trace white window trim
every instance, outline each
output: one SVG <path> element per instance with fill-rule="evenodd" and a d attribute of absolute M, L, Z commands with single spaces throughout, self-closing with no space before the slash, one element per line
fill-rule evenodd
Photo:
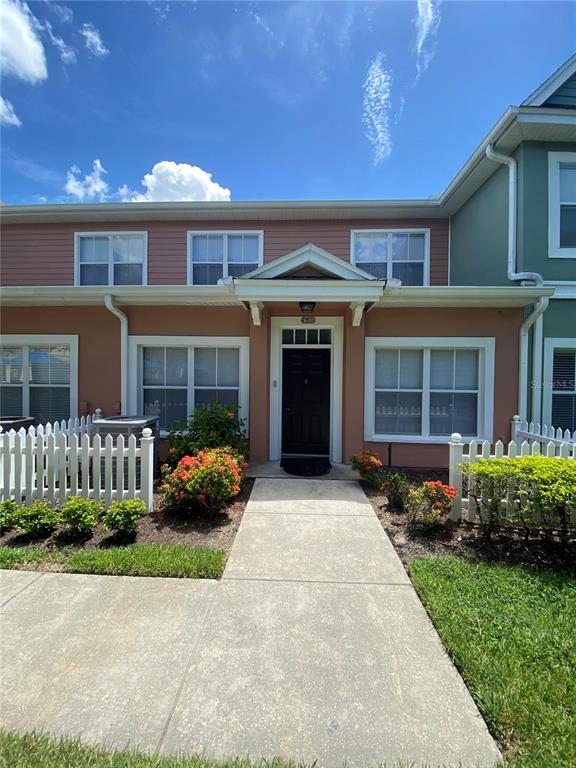
<path fill-rule="evenodd" d="M 493 440 L 494 401 L 494 379 L 495 337 L 365 337 L 365 367 L 364 440 L 372 442 L 447 444 L 450 440 L 450 436 L 410 435 L 384 435 L 375 433 L 375 388 L 373 384 L 375 373 L 375 353 L 377 349 L 472 349 L 479 350 L 478 403 L 478 420 L 480 434 L 465 438 L 466 442 L 473 440 Z M 423 380 L 422 423 L 428 423 L 428 399 L 425 395 L 429 392 L 429 382 Z"/>
<path fill-rule="evenodd" d="M 81 287 L 96 287 L 94 286 L 82 286 L 80 282 L 80 238 L 85 237 L 106 236 L 110 238 L 110 249 L 108 261 L 108 281 L 107 285 L 110 287 L 127 287 L 125 286 L 116 286 L 113 282 L 113 266 L 114 264 L 111 250 L 112 244 L 111 236 L 142 236 L 144 239 L 144 257 L 142 263 L 142 283 L 137 285 L 147 286 L 148 282 L 147 280 L 148 274 L 148 231 L 128 231 L 120 230 L 118 231 L 108 231 L 74 232 L 74 285 Z"/>
<path fill-rule="evenodd" d="M 355 256 L 355 239 L 357 235 L 366 234 L 424 234 L 425 238 L 424 251 L 423 282 L 423 286 L 430 286 L 430 248 L 431 230 L 428 228 L 373 228 L 369 229 L 352 229 L 350 240 L 350 263 L 362 269 L 362 262 L 357 263 Z M 387 275 L 388 279 L 392 278 L 392 259 L 387 259 Z"/>
<path fill-rule="evenodd" d="M 560 164 L 565 163 L 576 163 L 576 152 L 548 152 L 548 258 L 576 258 L 576 247 L 560 247 Z"/>
<path fill-rule="evenodd" d="M 142 413 L 142 408 L 140 394 L 141 385 L 139 373 L 139 363 L 142 347 L 214 347 L 239 348 L 239 417 L 246 420 L 248 434 L 249 414 L 249 337 L 243 336 L 203 336 L 199 337 L 185 336 L 128 336 L 128 412 L 133 413 Z M 190 411 L 193 400 L 193 381 L 190 375 L 191 370 L 189 361 L 189 376 L 187 385 L 188 393 L 188 408 Z M 168 431 L 162 430 L 160 435 L 165 436 Z"/>
<path fill-rule="evenodd" d="M 70 350 L 70 411 L 69 418 L 76 418 L 78 414 L 78 335 L 14 334 L 1 334 L 1 346 L 68 346 Z M 23 416 L 29 416 L 30 403 L 29 392 L 30 385 L 27 376 L 23 375 Z"/>
<path fill-rule="evenodd" d="M 308 349 L 331 347 L 330 422 L 330 444 L 329 449 L 331 462 L 342 463 L 342 392 L 343 370 L 343 317 L 318 317 L 314 327 L 319 329 L 328 328 L 332 330 L 332 345 L 285 345 L 290 349 L 304 346 Z M 270 397 L 270 439 L 269 456 L 271 461 L 281 460 L 282 446 L 282 366 L 283 358 L 282 329 L 287 328 L 303 328 L 299 316 L 271 318 Z"/>
<path fill-rule="evenodd" d="M 552 404 L 553 390 L 552 386 L 553 380 L 553 363 L 554 353 L 557 348 L 572 350 L 576 351 L 576 338 L 565 338 L 553 337 L 544 339 L 544 358 L 543 381 L 543 394 L 542 417 L 543 423 L 549 426 L 557 426 L 552 424 Z"/>
<path fill-rule="evenodd" d="M 193 274 L 192 267 L 192 236 L 207 235 L 217 235 L 221 236 L 238 235 L 257 235 L 259 239 L 258 254 L 258 267 L 263 266 L 264 238 L 264 230 L 187 230 L 187 285 L 194 285 L 192 278 Z M 223 244 L 223 277 L 228 277 L 228 240 L 225 236 Z"/>

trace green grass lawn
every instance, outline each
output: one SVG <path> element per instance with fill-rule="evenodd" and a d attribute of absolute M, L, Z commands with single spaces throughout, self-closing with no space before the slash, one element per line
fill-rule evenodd
<path fill-rule="evenodd" d="M 410 568 L 412 580 L 445 644 L 468 686 L 491 731 L 498 740 L 511 768 L 566 768 L 576 765 L 576 578 L 499 565 L 475 564 L 449 557 L 436 557 L 414 561 Z"/>
<path fill-rule="evenodd" d="M 143 756 L 131 751 L 113 752 L 80 746 L 77 742 L 69 740 L 55 741 L 47 737 L 30 734 L 20 736 L 0 729 L 0 768 L 255 768 L 259 766 L 269 768 L 288 768 L 289 764 L 276 760 L 265 763 L 251 763 L 245 760 L 234 760 L 223 762 L 216 762 L 202 757 L 178 759 Z"/>
<path fill-rule="evenodd" d="M 62 571 L 74 573 L 191 578 L 219 578 L 223 570 L 226 556 L 222 550 L 182 545 L 152 544 L 135 544 L 130 546 L 86 549 L 70 553 L 53 549 L 45 550 L 28 547 L 0 547 L 0 568 L 11 569 L 17 568 L 26 569 L 27 565 L 34 567 L 40 563 L 57 563 Z"/>

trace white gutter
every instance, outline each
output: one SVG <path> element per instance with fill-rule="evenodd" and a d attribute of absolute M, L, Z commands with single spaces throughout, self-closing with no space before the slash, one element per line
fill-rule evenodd
<path fill-rule="evenodd" d="M 104 297 L 104 303 L 107 309 L 120 320 L 120 328 L 121 336 L 120 340 L 121 354 L 121 378 L 120 415 L 126 415 L 127 404 L 128 400 L 127 395 L 127 373 L 128 351 L 128 317 L 115 305 L 113 296 L 107 293 Z"/>
<path fill-rule="evenodd" d="M 535 305 L 534 309 L 521 326 L 519 334 L 520 345 L 519 350 L 519 381 L 518 410 L 521 420 L 527 420 L 528 359 L 528 333 L 533 324 L 543 315 L 549 304 L 549 297 L 541 297 Z M 537 348 L 539 334 L 534 333 L 533 340 L 533 370 L 532 387 L 537 397 L 541 397 L 542 366 L 541 341 L 540 336 L 540 348 Z M 534 395 L 532 401 L 533 415 L 535 412 Z"/>

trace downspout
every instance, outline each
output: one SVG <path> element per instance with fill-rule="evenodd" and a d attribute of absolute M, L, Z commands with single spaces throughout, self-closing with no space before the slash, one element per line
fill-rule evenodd
<path fill-rule="evenodd" d="M 121 363 L 121 380 L 120 403 L 120 415 L 126 415 L 127 403 L 127 372 L 128 350 L 128 317 L 117 307 L 111 294 L 107 294 L 103 297 L 106 308 L 120 320 L 120 341 Z"/>
<path fill-rule="evenodd" d="M 507 166 L 509 171 L 508 198 L 508 245 L 507 276 L 510 281 L 528 281 L 538 286 L 543 285 L 543 278 L 539 273 L 531 272 L 517 272 L 517 163 L 515 158 L 495 151 L 493 144 L 488 144 L 485 151 L 487 159 Z M 518 410 L 521 420 L 527 419 L 528 357 L 528 335 L 531 327 L 543 314 L 548 306 L 549 302 L 548 298 L 541 297 L 536 304 L 532 312 L 521 326 L 519 334 L 519 383 Z M 540 407 L 542 371 L 541 334 L 534 332 L 533 337 L 532 376 L 532 385 L 535 391 L 532 400 L 532 412 L 535 416 L 540 413 Z"/>

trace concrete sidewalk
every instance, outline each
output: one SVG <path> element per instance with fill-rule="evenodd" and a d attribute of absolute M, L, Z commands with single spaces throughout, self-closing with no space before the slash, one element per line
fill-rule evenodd
<path fill-rule="evenodd" d="M 400 761 L 417 766 L 493 766 L 500 756 L 458 673 L 450 662 L 400 562 L 360 487 L 355 482 L 258 478 L 221 582 L 19 573 L 2 572 L 2 683 L 0 687 L 0 722 L 18 730 L 42 729 L 116 747 L 130 745 L 163 754 L 200 753 L 212 757 L 249 756 L 254 759 L 278 756 L 326 768 L 375 766 Z"/>

